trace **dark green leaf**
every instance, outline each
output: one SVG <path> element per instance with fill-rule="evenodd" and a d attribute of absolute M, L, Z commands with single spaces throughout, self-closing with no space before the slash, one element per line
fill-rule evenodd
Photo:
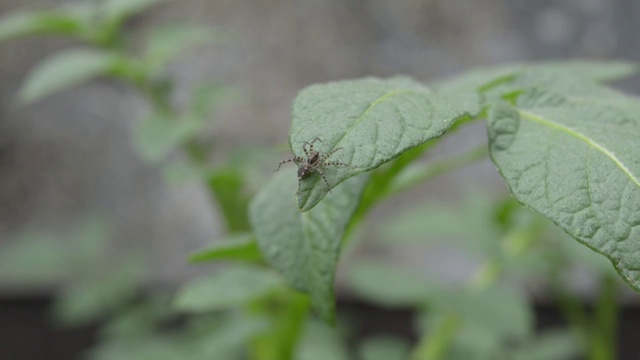
<path fill-rule="evenodd" d="M 336 188 L 324 201 L 311 211 L 303 213 L 299 212 L 294 195 L 297 186 L 295 172 L 291 169 L 282 169 L 256 196 L 250 205 L 250 218 L 261 250 L 267 262 L 283 274 L 289 283 L 296 288 L 309 293 L 314 307 L 326 321 L 333 322 L 335 314 L 335 305 L 333 283 L 335 271 L 342 243 L 342 236 L 356 206 L 367 177 L 358 176 Z"/>
<path fill-rule="evenodd" d="M 178 294 L 175 303 L 175 307 L 180 310 L 190 312 L 205 312 L 236 307 L 255 299 L 264 296 L 282 284 L 280 280 L 272 271 L 261 267 L 233 265 L 218 271 L 211 276 L 194 280 L 186 284 Z"/>
<path fill-rule="evenodd" d="M 241 234 L 235 234 L 217 241 L 212 245 L 190 256 L 190 261 L 195 262 L 200 262 L 222 260 L 241 260 L 253 262 L 259 262 L 263 260 L 262 256 L 259 249 L 254 236 L 250 233 L 243 233 Z"/>
<path fill-rule="evenodd" d="M 323 170 L 331 188 L 350 177 L 377 167 L 410 149 L 442 135 L 457 120 L 465 116 L 465 109 L 450 103 L 442 96 L 411 79 L 398 77 L 384 80 L 371 78 L 311 86 L 300 92 L 294 103 L 289 140 L 294 155 L 308 158 L 304 151 L 305 142 L 321 139 L 313 145 L 322 155 L 338 149 L 329 160 L 344 162 L 350 166 L 327 166 Z M 319 175 L 313 174 L 301 182 L 298 197 L 298 206 L 303 212 L 313 208 L 330 190 Z"/>

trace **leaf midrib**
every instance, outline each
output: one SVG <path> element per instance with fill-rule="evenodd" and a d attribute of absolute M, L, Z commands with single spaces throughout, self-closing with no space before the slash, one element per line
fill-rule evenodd
<path fill-rule="evenodd" d="M 517 109 L 522 118 L 539 123 L 546 126 L 559 130 L 584 142 L 588 145 L 603 153 L 608 157 L 640 188 L 640 179 L 634 176 L 629 168 L 627 168 L 621 160 L 610 150 L 603 145 L 598 143 L 586 136 L 570 128 L 549 120 L 527 111 L 521 109 Z"/>

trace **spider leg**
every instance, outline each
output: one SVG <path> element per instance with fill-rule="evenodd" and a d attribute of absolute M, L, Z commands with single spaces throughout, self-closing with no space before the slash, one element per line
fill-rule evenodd
<path fill-rule="evenodd" d="M 287 163 L 296 161 L 296 157 L 289 159 L 279 162 L 278 167 L 274 172 L 278 171 L 281 167 L 282 165 Z"/>
<path fill-rule="evenodd" d="M 332 150 L 327 154 L 323 156 L 324 160 L 328 159 L 331 155 L 340 150 L 344 148 L 340 147 L 338 148 L 336 148 Z"/>
<path fill-rule="evenodd" d="M 317 141 L 321 141 L 319 142 L 324 143 L 320 138 L 316 137 L 310 142 L 306 142 L 306 140 L 303 144 L 303 150 L 307 156 L 308 157 L 309 157 L 311 152 L 313 152 L 313 144 Z M 309 150 L 307 150 L 307 145 L 309 148 Z"/>
<path fill-rule="evenodd" d="M 336 161 L 333 161 L 329 162 L 325 162 L 324 164 L 325 166 L 329 165 L 334 166 L 343 166 L 348 167 L 353 169 L 357 169 L 354 167 L 349 165 L 342 162 Z"/>
<path fill-rule="evenodd" d="M 329 183 L 325 176 L 323 171 L 321 170 L 323 169 L 317 169 L 318 174 L 320 175 L 327 186 L 329 193 L 332 193 L 330 184 Z"/>

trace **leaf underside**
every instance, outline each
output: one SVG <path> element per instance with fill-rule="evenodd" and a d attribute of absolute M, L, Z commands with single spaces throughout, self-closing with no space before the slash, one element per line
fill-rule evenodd
<path fill-rule="evenodd" d="M 283 275 L 290 285 L 309 294 L 314 307 L 327 322 L 335 322 L 335 303 L 333 282 L 344 232 L 357 205 L 368 176 L 360 176 L 350 179 L 336 189 L 312 210 L 302 213 L 298 210 L 294 194 L 296 187 L 296 177 L 293 169 L 283 169 L 273 177 L 269 183 L 256 195 L 250 206 L 250 217 L 259 246 L 266 261 Z"/>
<path fill-rule="evenodd" d="M 559 86 L 552 90 L 542 87 L 533 88 L 519 96 L 516 107 L 503 103 L 495 104 L 490 112 L 489 121 L 490 152 L 492 158 L 514 195 L 520 202 L 547 217 L 575 239 L 609 258 L 624 280 L 640 292 L 640 157 L 640 101 L 613 91 L 586 83 L 579 86 Z"/>

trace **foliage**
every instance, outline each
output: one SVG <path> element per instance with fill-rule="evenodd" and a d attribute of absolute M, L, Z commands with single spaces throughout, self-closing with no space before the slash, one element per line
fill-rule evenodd
<path fill-rule="evenodd" d="M 148 291 L 138 297 L 144 273 L 141 257 L 122 258 L 122 263 L 105 274 L 98 265 L 108 237 L 103 230 L 80 231 L 77 245 L 55 249 L 47 237 L 13 243 L 0 261 L 9 278 L 48 283 L 68 278 L 82 266 L 93 269 L 63 288 L 54 307 L 59 320 L 76 324 L 103 318 L 101 341 L 88 355 L 94 359 L 328 359 L 522 359 L 566 359 L 581 353 L 591 359 L 615 359 L 616 277 L 589 248 L 609 259 L 625 283 L 640 291 L 640 166 L 636 154 L 640 153 L 640 101 L 601 84 L 633 74 L 639 66 L 622 62 L 569 62 L 529 64 L 474 71 L 457 78 L 426 85 L 405 77 L 362 79 L 315 85 L 301 91 L 294 103 L 288 142 L 295 156 L 306 158 L 304 144 L 318 138 L 317 149 L 322 155 L 338 149 L 332 159 L 350 166 L 322 168 L 331 188 L 316 173 L 297 182 L 293 169 L 281 169 L 253 196 L 252 172 L 235 160 L 211 167 L 203 136 L 214 104 L 221 97 L 218 85 L 195 88 L 185 109 L 178 109 L 172 100 L 173 80 L 165 68 L 192 45 L 211 42 L 213 31 L 194 26 L 171 26 L 152 29 L 140 53 L 128 49 L 128 34 L 121 30 L 127 20 L 160 0 L 110 0 L 76 3 L 56 9 L 8 15 L 0 21 L 0 41 L 42 34 L 69 36 L 89 45 L 84 48 L 64 51 L 45 60 L 28 76 L 18 98 L 25 105 L 99 77 L 112 77 L 134 86 L 152 107 L 149 116 L 134 129 L 134 143 L 142 159 L 162 163 L 177 150 L 187 155 L 186 169 L 206 187 L 225 220 L 229 236 L 190 256 L 193 262 L 225 261 L 227 266 L 184 285 L 176 296 Z M 381 334 L 361 341 L 355 352 L 345 344 L 350 337 L 348 320 L 339 321 L 336 330 L 308 315 L 311 308 L 327 323 L 336 324 L 334 278 L 342 250 L 354 242 L 370 210 L 383 200 L 448 171 L 486 157 L 488 153 L 515 198 L 497 201 L 473 191 L 459 208 L 433 203 L 385 219 L 377 226 L 381 246 L 403 247 L 453 245 L 480 260 L 481 266 L 464 284 L 447 284 L 404 265 L 361 259 L 346 268 L 350 291 L 379 306 L 415 309 L 417 344 Z M 548 279 L 550 291 L 572 327 L 536 332 L 530 302 L 515 285 L 531 279 Z M 487 120 L 488 147 L 427 163 L 419 161 L 442 137 L 473 121 Z M 567 274 L 576 266 L 587 266 L 602 282 L 602 292 L 591 316 L 568 287 Z M 184 321 L 167 327 L 179 315 Z M 92 237 L 103 245 L 88 246 Z M 554 231 L 551 221 L 565 232 Z"/>

